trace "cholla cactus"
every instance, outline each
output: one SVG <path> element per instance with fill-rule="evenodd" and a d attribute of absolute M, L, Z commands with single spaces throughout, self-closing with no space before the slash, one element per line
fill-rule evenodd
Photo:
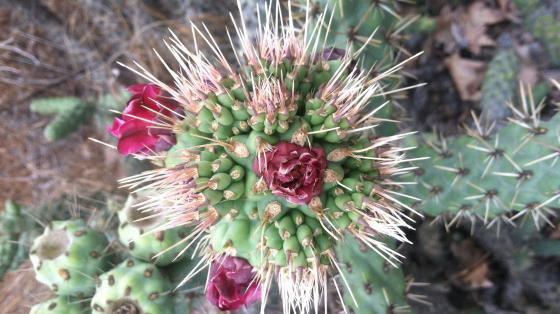
<path fill-rule="evenodd" d="M 406 160 L 403 149 L 392 145 L 407 134 L 377 137 L 374 128 L 385 121 L 375 118 L 375 113 L 384 106 L 372 108 L 368 105 L 372 99 L 392 92 L 383 89 L 380 81 L 401 69 L 401 63 L 378 75 L 362 70 L 351 61 L 357 56 L 348 50 L 330 49 L 324 45 L 329 29 L 313 27 L 307 18 L 300 32 L 294 24 L 290 8 L 286 20 L 279 5 L 268 4 L 260 21 L 256 45 L 250 42 L 244 22 L 233 21 L 241 44 L 241 54 L 236 54 L 237 65 L 229 64 L 210 34 L 193 25 L 193 32 L 209 46 L 215 57 L 209 58 L 197 47 L 189 49 L 174 34 L 167 45 L 179 67 L 174 69 L 170 60 L 161 60 L 175 81 L 173 86 L 161 81 L 139 65 L 129 68 L 153 84 L 133 86 L 130 90 L 135 94 L 120 118 L 116 120 L 110 131 L 119 138 L 119 152 L 150 159 L 164 167 L 121 180 L 122 185 L 131 189 L 155 191 L 148 199 L 136 205 L 139 210 L 163 217 L 161 225 L 150 231 L 155 232 L 184 225 L 192 227 L 192 232 L 178 243 L 185 251 L 192 246 L 203 258 L 184 280 L 185 282 L 210 265 L 222 263 L 232 256 L 246 260 L 254 269 L 253 282 L 258 283 L 265 302 L 273 280 L 277 281 L 286 314 L 292 311 L 303 312 L 318 308 L 330 279 L 338 290 L 340 285 L 349 286 L 340 270 L 334 246 L 352 235 L 395 266 L 401 255 L 385 244 L 384 237 L 408 243 L 403 228 L 411 228 L 410 208 L 398 199 L 404 194 L 394 190 L 403 183 L 395 177 L 408 172 L 398 165 Z M 319 25 L 328 25 L 331 16 L 321 14 Z"/>

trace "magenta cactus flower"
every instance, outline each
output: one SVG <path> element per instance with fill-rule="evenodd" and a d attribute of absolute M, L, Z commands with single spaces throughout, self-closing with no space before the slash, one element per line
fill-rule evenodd
<path fill-rule="evenodd" d="M 244 306 L 249 305 L 261 299 L 261 292 L 258 280 L 256 280 L 256 273 L 251 265 L 244 259 L 236 257 L 227 256 L 213 262 L 210 268 L 210 272 L 206 295 L 209 301 L 221 310 L 236 310 Z"/>
<path fill-rule="evenodd" d="M 157 128 L 158 122 L 167 118 L 171 118 L 177 108 L 176 102 L 162 96 L 161 88 L 153 84 L 137 84 L 129 87 L 128 90 L 133 94 L 126 106 L 121 117 L 117 117 L 108 131 L 118 139 L 118 143 L 117 148 L 120 154 L 124 155 L 135 154 L 148 154 L 151 152 L 160 152 L 168 149 L 175 144 L 175 135 L 171 130 L 163 128 Z"/>

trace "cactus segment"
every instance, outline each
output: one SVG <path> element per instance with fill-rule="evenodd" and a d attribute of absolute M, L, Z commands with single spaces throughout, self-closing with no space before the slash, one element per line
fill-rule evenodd
<path fill-rule="evenodd" d="M 120 242 L 130 250 L 130 254 L 134 257 L 154 264 L 160 266 L 164 266 L 169 264 L 184 257 L 181 253 L 185 245 L 174 245 L 180 244 L 181 240 L 188 235 L 189 229 L 185 227 L 179 227 L 157 231 L 154 229 L 162 223 L 158 220 L 161 216 L 152 217 L 154 212 L 143 210 L 138 204 L 145 200 L 146 196 L 142 195 L 130 194 L 122 209 L 118 212 L 119 222 L 118 234 Z"/>
<path fill-rule="evenodd" d="M 504 120 L 511 115 L 511 111 L 508 105 L 513 103 L 514 97 L 516 93 L 516 79 L 519 66 L 518 67 L 519 60 L 513 51 L 509 50 L 502 50 L 497 53 L 489 64 L 488 69 L 485 75 L 481 90 L 482 96 L 480 104 L 482 111 L 481 120 L 489 124 L 490 122 Z"/>
<path fill-rule="evenodd" d="M 170 294 L 172 287 L 168 279 L 164 277 L 160 270 L 153 265 L 132 259 L 128 259 L 120 264 L 115 268 L 99 276 L 97 281 L 95 294 L 92 299 L 91 304 L 92 313 L 121 313 L 170 314 L 174 313 L 173 308 L 173 303 Z"/>
<path fill-rule="evenodd" d="M 556 114 L 550 121 L 541 121 L 539 109 L 531 98 L 522 97 L 523 107 L 515 109 L 512 121 L 493 135 L 476 120 L 476 129 L 469 130 L 468 134 L 450 139 L 427 138 L 425 144 L 409 143 L 420 147 L 411 154 L 432 157 L 428 160 L 415 162 L 416 169 L 409 180 L 418 180 L 418 185 L 408 185 L 405 192 L 418 197 L 422 200 L 411 205 L 423 213 L 443 219 L 447 225 L 452 225 L 463 219 L 474 223 L 480 220 L 490 225 L 503 222 L 514 224 L 516 220 L 525 215 L 532 216 L 536 223 L 547 222 L 552 209 L 559 207 L 560 189 L 557 180 L 552 179 L 553 174 L 560 173 L 560 163 L 557 162 L 560 149 L 560 115 Z"/>
<path fill-rule="evenodd" d="M 69 135 L 80 127 L 90 117 L 93 112 L 93 106 L 91 106 L 79 99 L 74 97 L 61 97 L 59 98 L 54 98 L 38 99 L 33 101 L 30 106 L 30 110 L 39 114 L 46 115 L 55 115 L 55 117 L 47 126 L 44 130 L 44 136 L 49 141 L 57 141 Z"/>
<path fill-rule="evenodd" d="M 29 314 L 77 314 L 86 312 L 87 308 L 86 303 L 82 302 L 79 300 L 66 296 L 58 296 L 41 303 L 37 304 L 33 306 L 30 310 Z"/>
<path fill-rule="evenodd" d="M 93 294 L 95 287 L 94 277 L 100 274 L 109 267 L 105 251 L 108 246 L 108 241 L 104 234 L 87 226 L 84 221 L 79 219 L 66 221 L 52 221 L 45 229 L 42 235 L 34 240 L 30 252 L 30 258 L 35 271 L 37 280 L 47 285 L 59 295 L 88 296 Z"/>
<path fill-rule="evenodd" d="M 266 5 L 267 16 L 263 21 L 256 45 L 249 42 L 243 27 L 235 22 L 243 53 L 239 56 L 241 72 L 227 62 L 217 47 L 213 47 L 216 63 L 196 51 L 190 51 L 175 37 L 170 49 L 184 67 L 171 75 L 177 79 L 176 86 L 158 86 L 182 106 L 176 115 L 160 124 L 174 133 L 176 144 L 163 154 L 154 152 L 148 157 L 163 161 L 166 166 L 121 180 L 122 186 L 133 190 L 149 190 L 154 192 L 141 202 L 141 207 L 153 215 L 162 229 L 183 224 L 192 228 L 184 243 L 202 256 L 199 268 L 212 263 L 225 256 L 239 257 L 251 263 L 265 299 L 273 279 L 277 280 L 286 312 L 308 312 L 318 305 L 331 271 L 337 272 L 335 245 L 348 236 L 355 237 L 392 262 L 398 257 L 379 237 L 407 242 L 403 228 L 411 228 L 409 218 L 403 211 L 414 210 L 398 200 L 403 194 L 393 189 L 401 184 L 393 178 L 404 173 L 399 164 L 407 161 L 402 149 L 393 144 L 407 135 L 391 133 L 380 137 L 375 127 L 386 123 L 375 114 L 388 103 L 381 101 L 387 86 L 380 81 L 392 76 L 402 65 L 397 66 L 384 73 L 363 70 L 355 61 L 355 46 L 341 51 L 331 46 L 331 32 L 316 26 L 331 22 L 329 10 L 315 17 L 314 23 L 307 23 L 301 33 L 297 32 L 290 10 L 288 20 L 283 18 L 279 3 Z M 389 4 L 381 6 L 365 1 L 355 1 L 357 8 L 343 4 L 344 11 L 369 12 L 362 17 L 347 15 L 356 31 L 358 41 L 368 38 L 377 26 L 390 28 L 396 17 Z M 385 54 L 389 45 L 383 45 L 370 52 L 366 61 L 380 65 L 379 70 L 390 67 L 393 54 Z M 200 32 L 201 36 L 211 43 L 207 34 Z M 342 25 L 345 21 L 332 15 Z"/>
<path fill-rule="evenodd" d="M 362 244 L 353 239 L 350 239 L 340 244 L 336 248 L 342 270 L 349 284 L 344 294 L 345 304 L 350 307 L 353 313 L 360 314 L 382 314 L 396 312 L 403 312 L 410 309 L 407 303 L 406 290 L 406 282 L 402 270 L 392 266 L 377 254 L 371 251 Z M 393 249 L 394 245 L 389 246 Z"/>

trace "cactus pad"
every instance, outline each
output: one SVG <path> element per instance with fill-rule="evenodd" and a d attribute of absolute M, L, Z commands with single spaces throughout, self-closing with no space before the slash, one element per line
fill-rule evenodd
<path fill-rule="evenodd" d="M 424 156 L 431 156 L 430 160 L 421 161 L 414 164 L 418 167 L 414 176 L 420 184 L 407 187 L 407 192 L 420 197 L 422 201 L 413 205 L 422 212 L 445 220 L 449 226 L 463 218 L 474 222 L 481 220 L 490 224 L 503 222 L 512 223 L 523 215 L 530 215 L 536 223 L 547 222 L 553 208 L 559 208 L 560 186 L 552 176 L 560 172 L 559 154 L 560 150 L 560 114 L 547 121 L 540 120 L 541 105 L 537 106 L 531 97 L 526 97 L 522 91 L 522 107 L 512 108 L 514 115 L 508 124 L 493 135 L 492 128 L 484 128 L 477 120 L 473 129 L 467 135 L 440 140 L 430 137 L 413 153 Z"/>
<path fill-rule="evenodd" d="M 150 217 L 149 213 L 143 212 L 132 204 L 142 202 L 142 197 L 131 193 L 124 206 L 119 212 L 119 225 L 118 232 L 121 243 L 129 248 L 131 255 L 142 260 L 153 263 L 159 266 L 164 266 L 182 258 L 185 254 L 181 254 L 182 246 L 173 246 L 188 235 L 189 229 L 184 227 L 177 227 L 172 229 L 162 230 L 151 232 L 155 227 L 160 225 L 159 219 L 161 216 Z"/>
<path fill-rule="evenodd" d="M 103 274 L 98 278 L 96 291 L 91 302 L 92 313 L 131 313 L 154 314 L 170 314 L 174 313 L 172 299 L 169 294 L 172 288 L 170 283 L 154 265 L 132 259 L 128 259 L 120 264 L 115 268 Z"/>
<path fill-rule="evenodd" d="M 53 221 L 45 229 L 42 235 L 35 239 L 30 250 L 30 256 L 36 275 L 37 280 L 47 285 L 55 292 L 60 295 L 90 296 L 93 292 L 95 287 L 94 278 L 108 268 L 108 261 L 106 255 L 106 250 L 108 246 L 108 242 L 104 234 L 87 226 L 83 220 L 71 220 L 69 221 Z"/>
<path fill-rule="evenodd" d="M 34 306 L 30 309 L 30 314 L 76 314 L 85 313 L 87 310 L 87 303 L 80 300 L 73 299 L 67 296 L 59 296 Z"/>

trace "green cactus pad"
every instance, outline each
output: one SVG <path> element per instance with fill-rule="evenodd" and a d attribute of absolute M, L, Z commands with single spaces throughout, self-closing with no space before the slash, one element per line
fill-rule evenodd
<path fill-rule="evenodd" d="M 30 310 L 29 314 L 79 314 L 88 312 L 87 303 L 67 296 L 59 296 L 54 298 L 33 306 Z"/>
<path fill-rule="evenodd" d="M 132 259 L 128 259 L 113 269 L 103 274 L 98 278 L 95 293 L 91 301 L 91 305 L 92 313 L 131 313 L 154 314 L 173 314 L 173 302 L 170 294 L 172 287 L 168 279 L 164 277 L 158 268 L 151 264 Z"/>
<path fill-rule="evenodd" d="M 325 12 L 327 17 L 323 27 L 325 32 L 330 22 L 329 34 L 327 45 L 356 51 L 365 45 L 363 64 L 364 68 L 368 69 L 373 66 L 381 69 L 391 65 L 395 58 L 396 50 L 393 46 L 394 42 L 391 42 L 391 33 L 395 31 L 403 20 L 397 13 L 397 1 L 350 0 L 346 1 L 328 0 L 312 0 L 310 13 L 316 15 Z M 332 22 L 330 20 L 333 13 Z"/>
<path fill-rule="evenodd" d="M 548 121 L 541 121 L 538 113 L 528 114 L 526 119 L 519 118 L 501 129 L 494 135 L 471 130 L 470 135 L 465 135 L 440 141 L 435 138 L 427 138 L 413 154 L 420 156 L 430 156 L 430 159 L 414 163 L 418 168 L 411 180 L 418 180 L 418 185 L 408 185 L 406 192 L 416 196 L 422 201 L 412 204 L 423 213 L 445 219 L 449 223 L 464 218 L 475 222 L 480 219 L 487 223 L 498 222 L 503 218 L 510 217 L 514 220 L 526 214 L 540 221 L 546 220 L 552 208 L 560 207 L 558 196 L 560 185 L 551 176 L 560 172 L 560 164 L 557 160 L 560 149 L 560 115 L 556 115 Z"/>
<path fill-rule="evenodd" d="M 60 295 L 91 296 L 95 288 L 95 277 L 108 268 L 108 260 L 106 254 L 108 242 L 104 234 L 87 226 L 83 219 L 65 221 L 53 221 L 45 229 L 42 235 L 35 239 L 30 250 L 30 256 L 36 275 L 37 280 L 47 285 L 55 292 Z"/>
<path fill-rule="evenodd" d="M 142 260 L 153 263 L 159 266 L 164 266 L 183 258 L 184 254 L 179 255 L 187 244 L 171 247 L 179 242 L 189 234 L 189 229 L 185 227 L 178 227 L 161 231 L 151 232 L 155 227 L 160 225 L 160 216 L 150 217 L 154 212 L 145 212 L 135 206 L 133 206 L 146 198 L 142 195 L 130 194 L 124 206 L 118 213 L 119 223 L 118 233 L 120 242 L 130 250 L 130 254 L 135 257 Z M 158 255 L 164 251 L 165 253 Z"/>
<path fill-rule="evenodd" d="M 344 294 L 345 304 L 351 308 L 354 313 L 359 314 L 379 314 L 394 313 L 397 309 L 402 310 L 409 309 L 405 292 L 406 288 L 406 282 L 402 270 L 390 265 L 387 261 L 371 250 L 352 238 L 347 238 L 344 243 L 339 244 L 336 249 L 340 264 L 342 268 L 342 273 L 346 280 L 347 286 L 343 280 L 339 280 L 339 286 L 344 287 Z M 394 248 L 394 244 L 389 247 Z"/>

